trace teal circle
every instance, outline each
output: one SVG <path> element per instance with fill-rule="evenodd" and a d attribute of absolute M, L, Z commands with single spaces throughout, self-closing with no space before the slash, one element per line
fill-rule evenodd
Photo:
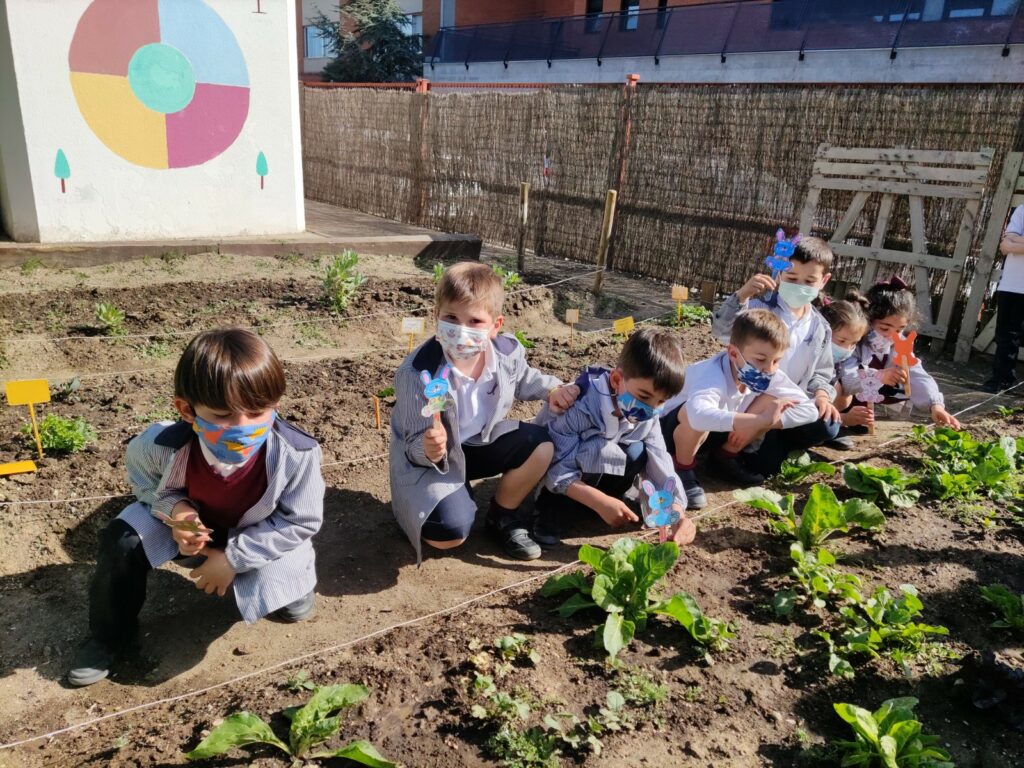
<path fill-rule="evenodd" d="M 178 112 L 192 101 L 196 84 L 192 65 L 180 50 L 162 43 L 153 43 L 141 47 L 133 54 L 128 67 L 128 80 L 133 92 L 145 106 L 155 111 L 166 114 Z"/>

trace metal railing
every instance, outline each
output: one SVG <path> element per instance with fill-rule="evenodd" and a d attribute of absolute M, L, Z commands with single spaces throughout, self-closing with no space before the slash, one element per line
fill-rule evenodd
<path fill-rule="evenodd" d="M 1004 57 L 1013 43 L 1024 43 L 1024 0 L 736 0 L 641 11 L 628 11 L 442 29 L 435 35 L 425 58 L 428 64 L 484 62 L 546 60 L 549 66 L 556 60 L 594 59 L 599 66 L 605 57 L 653 57 L 656 65 L 664 55 L 719 54 L 723 63 L 731 53 L 793 51 L 802 59 L 805 51 L 886 48 L 894 59 L 898 48 L 976 45 L 1002 45 Z"/>

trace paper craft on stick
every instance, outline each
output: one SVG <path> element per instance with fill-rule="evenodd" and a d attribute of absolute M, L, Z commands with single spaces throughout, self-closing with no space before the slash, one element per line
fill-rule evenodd
<path fill-rule="evenodd" d="M 408 351 L 411 352 L 413 348 L 415 337 L 424 333 L 425 327 L 425 322 L 424 318 L 406 317 L 401 320 L 401 332 L 408 336 Z"/>
<path fill-rule="evenodd" d="M 154 516 L 170 528 L 196 534 L 209 533 L 212 531 L 201 524 L 198 518 L 194 515 L 187 519 L 174 519 L 164 513 L 157 511 L 153 511 Z"/>
<path fill-rule="evenodd" d="M 860 368 L 858 371 L 858 376 L 860 380 L 860 392 L 858 396 L 861 401 L 866 403 L 869 411 L 874 415 L 874 404 L 884 402 L 885 396 L 880 393 L 880 390 L 883 386 L 880 376 L 880 370 L 869 368 Z M 874 422 L 868 424 L 868 434 L 874 435 Z"/>
<path fill-rule="evenodd" d="M 802 236 L 800 232 L 791 239 L 785 237 L 784 229 L 779 228 L 776 233 L 776 242 L 771 253 L 764 262 L 772 272 L 772 278 L 777 287 L 764 298 L 765 302 L 771 306 L 776 306 L 778 301 L 778 283 L 780 275 L 791 270 L 792 266 L 791 258 L 795 252 L 796 245 L 800 242 Z"/>
<path fill-rule="evenodd" d="M 673 508 L 675 501 L 674 491 L 675 487 L 675 479 L 670 477 L 662 490 L 658 490 L 651 481 L 645 480 L 641 484 L 644 492 L 647 496 L 648 513 L 644 517 L 645 525 L 650 528 L 657 528 L 659 532 L 659 542 L 667 541 L 669 527 L 678 523 L 681 518 L 680 512 Z"/>
<path fill-rule="evenodd" d="M 421 371 L 421 379 L 424 384 L 423 394 L 427 401 L 426 405 L 422 408 L 421 413 L 425 417 L 432 416 L 435 424 L 440 423 L 440 415 L 445 409 L 450 386 L 449 381 L 450 366 L 445 365 L 441 370 L 437 378 L 432 378 L 428 371 Z"/>
<path fill-rule="evenodd" d="M 907 381 L 904 385 L 904 391 L 908 398 L 911 396 L 911 389 L 909 367 L 919 363 L 919 359 L 916 358 L 913 353 L 913 345 L 917 335 L 917 331 L 911 331 L 905 338 L 901 338 L 898 332 L 894 332 L 892 337 L 893 347 L 892 351 L 893 357 L 893 361 L 903 369 L 907 377 Z"/>

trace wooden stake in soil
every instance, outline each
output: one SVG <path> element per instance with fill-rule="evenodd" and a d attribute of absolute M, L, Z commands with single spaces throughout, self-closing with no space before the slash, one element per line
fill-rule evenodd
<path fill-rule="evenodd" d="M 530 185 L 526 182 L 521 182 L 520 187 L 519 229 L 517 247 L 517 267 L 520 274 L 525 274 L 525 245 L 528 217 L 528 211 L 529 193 Z"/>
<path fill-rule="evenodd" d="M 375 424 L 378 431 L 382 430 L 381 407 L 380 397 L 374 395 L 372 396 L 374 411 Z"/>
<path fill-rule="evenodd" d="M 602 292 L 604 272 L 606 266 L 611 233 L 613 225 L 617 198 L 617 190 L 609 189 L 607 193 L 597 255 L 597 266 L 599 270 L 595 277 L 593 292 L 598 295 Z"/>
<path fill-rule="evenodd" d="M 703 281 L 701 285 L 701 301 L 708 309 L 712 309 L 715 299 L 717 291 L 717 286 L 715 282 L 709 281 Z"/>
<path fill-rule="evenodd" d="M 579 322 L 579 309 L 566 309 L 565 322 L 570 326 L 570 347 L 573 343 L 573 339 L 574 325 Z"/>
<path fill-rule="evenodd" d="M 33 433 L 40 461 L 44 457 L 34 408 L 34 404 L 48 402 L 50 401 L 49 385 L 46 379 L 10 381 L 5 384 L 7 401 L 10 406 L 27 405 L 29 410 Z"/>

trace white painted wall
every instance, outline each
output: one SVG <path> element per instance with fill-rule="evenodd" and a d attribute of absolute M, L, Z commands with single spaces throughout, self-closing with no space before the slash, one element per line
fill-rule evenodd
<path fill-rule="evenodd" d="M 800 61 L 797 52 L 731 53 L 724 64 L 717 55 L 662 56 L 657 66 L 652 57 L 604 58 L 600 67 L 594 59 L 572 60 L 554 60 L 549 68 L 546 61 L 510 61 L 506 69 L 502 62 L 471 62 L 468 69 L 461 63 L 424 65 L 424 77 L 437 82 L 509 82 L 578 83 L 623 82 L 628 73 L 639 73 L 642 82 L 789 83 L 1016 83 L 1024 79 L 1024 45 L 1011 46 L 1009 57 L 1001 57 L 1002 46 L 900 48 L 895 60 L 889 60 L 889 49 L 874 49 L 806 52 L 804 61 Z"/>
<path fill-rule="evenodd" d="M 91 0 L 6 0 L 0 3 L 0 138 L 3 149 L 0 179 L 4 227 L 15 239 L 48 242 L 123 240 L 155 240 L 295 233 L 305 229 L 301 167 L 300 126 L 296 63 L 295 0 L 260 0 L 262 13 L 256 14 L 256 0 L 206 0 L 206 4 L 221 16 L 240 46 L 248 73 L 249 108 L 240 132 L 227 149 L 202 164 L 161 170 L 135 164 L 120 156 L 99 139 L 82 116 L 71 86 L 68 52 L 78 21 Z M 65 152 L 72 172 L 63 195 L 53 169 L 58 148 Z M 256 166 L 259 151 L 265 154 L 269 170 L 261 191 Z"/>

